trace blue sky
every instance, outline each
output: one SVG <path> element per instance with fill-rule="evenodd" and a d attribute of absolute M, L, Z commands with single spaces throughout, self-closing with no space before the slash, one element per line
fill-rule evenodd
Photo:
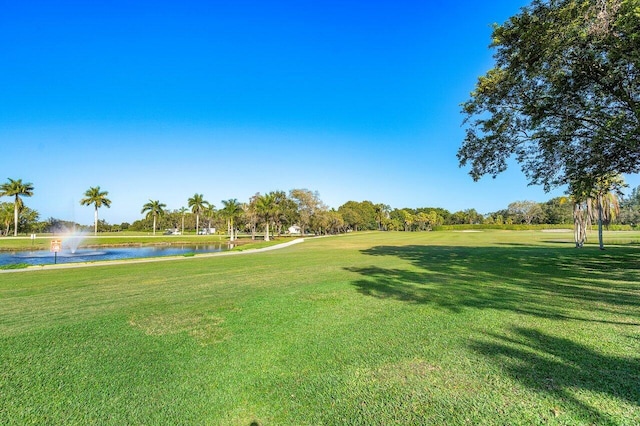
<path fill-rule="evenodd" d="M 20 178 L 35 185 L 35 195 L 25 203 L 40 212 L 42 219 L 53 217 L 91 224 L 93 210 L 78 203 L 87 188 L 98 185 L 108 192 L 113 206 L 99 212 L 110 224 L 141 219 L 140 208 L 150 199 L 162 201 L 171 209 L 183 207 L 195 192 L 219 207 L 221 199 L 236 198 L 243 202 L 256 192 L 305 188 L 318 191 L 325 204 L 336 208 L 348 200 L 381 202 L 395 207 L 439 206 L 453 211 L 475 208 L 482 213 L 498 210 L 517 200 L 545 201 L 564 192 L 560 189 L 547 194 L 539 187 L 530 187 L 516 163 L 496 179 L 488 177 L 476 183 L 458 165 L 455 155 L 463 137 L 460 109 L 479 77 L 493 65 L 489 44 L 492 23 L 504 21 L 529 2 L 509 0 L 488 2 L 365 1 L 152 1 L 3 1 L 0 25 L 0 180 Z M 633 188 L 640 184 L 638 175 L 626 178 Z"/>

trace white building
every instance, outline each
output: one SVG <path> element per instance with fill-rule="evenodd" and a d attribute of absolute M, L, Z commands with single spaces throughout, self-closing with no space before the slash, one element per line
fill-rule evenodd
<path fill-rule="evenodd" d="M 297 225 L 294 225 L 288 228 L 288 233 L 294 235 L 300 235 L 301 233 L 301 227 Z"/>

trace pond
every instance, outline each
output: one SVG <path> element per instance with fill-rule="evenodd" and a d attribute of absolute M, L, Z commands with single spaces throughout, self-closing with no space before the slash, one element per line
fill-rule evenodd
<path fill-rule="evenodd" d="M 73 252 L 69 250 L 63 250 L 56 255 L 52 252 L 44 250 L 32 251 L 0 252 L 0 265 L 23 264 L 35 265 L 87 262 L 141 258 L 148 258 L 166 256 L 176 256 L 225 251 L 229 249 L 227 244 L 214 244 L 210 245 L 181 245 L 159 246 L 127 247 L 112 247 L 92 249 L 78 249 Z"/>

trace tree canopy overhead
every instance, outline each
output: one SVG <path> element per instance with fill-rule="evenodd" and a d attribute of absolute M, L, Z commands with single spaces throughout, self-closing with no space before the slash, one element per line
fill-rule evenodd
<path fill-rule="evenodd" d="M 495 48 L 495 67 L 480 77 L 470 99 L 463 104 L 467 136 L 457 154 L 461 166 L 471 165 L 470 175 L 476 180 L 487 174 L 495 176 L 506 169 L 508 159 L 515 156 L 531 184 L 542 184 L 546 190 L 578 180 L 585 176 L 598 176 L 640 172 L 640 0 L 535 0 L 503 24 L 494 26 L 491 47 Z"/>

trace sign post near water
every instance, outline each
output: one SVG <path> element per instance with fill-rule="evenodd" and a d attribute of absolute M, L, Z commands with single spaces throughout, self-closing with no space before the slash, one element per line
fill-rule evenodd
<path fill-rule="evenodd" d="M 57 264 L 57 254 L 60 250 L 61 252 L 61 240 L 52 240 L 51 243 L 50 251 L 53 252 L 54 252 L 54 264 Z"/>

